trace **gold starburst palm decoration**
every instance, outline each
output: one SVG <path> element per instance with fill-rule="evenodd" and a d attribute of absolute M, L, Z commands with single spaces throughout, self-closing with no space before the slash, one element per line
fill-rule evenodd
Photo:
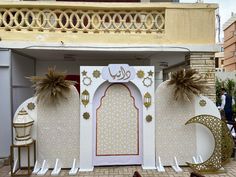
<path fill-rule="evenodd" d="M 32 86 L 35 90 L 35 96 L 37 96 L 37 101 L 40 102 L 48 104 L 59 104 L 61 99 L 66 99 L 67 97 L 67 95 L 70 90 L 70 86 L 76 84 L 76 82 L 74 81 L 65 80 L 66 74 L 65 76 L 65 72 L 59 72 L 54 69 L 56 68 L 49 68 L 48 71 L 48 73 L 43 76 L 33 76 L 29 77 L 30 81 L 34 84 Z"/>
<path fill-rule="evenodd" d="M 199 73 L 199 72 L 193 69 L 189 69 L 187 70 L 183 69 L 178 71 L 177 71 L 170 74 L 170 79 L 168 83 L 168 85 L 173 85 L 174 87 L 174 96 L 175 100 L 178 100 L 183 99 L 189 101 L 193 98 L 194 95 L 198 95 L 204 92 L 207 87 L 206 86 L 206 82 Z"/>

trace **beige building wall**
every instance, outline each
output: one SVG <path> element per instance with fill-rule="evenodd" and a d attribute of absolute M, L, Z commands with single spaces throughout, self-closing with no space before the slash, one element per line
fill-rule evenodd
<path fill-rule="evenodd" d="M 216 71 L 217 71 L 221 72 L 225 70 L 224 67 L 224 52 L 218 52 L 216 53 L 215 54 L 215 63 Z"/>
<path fill-rule="evenodd" d="M 230 19 L 225 23 L 223 27 L 224 29 L 224 67 L 226 71 L 235 71 L 236 69 L 236 12 L 235 14 L 233 13 Z"/>
<path fill-rule="evenodd" d="M 185 68 L 186 69 L 196 69 L 201 74 L 203 78 L 206 82 L 207 88 L 205 91 L 204 97 L 205 96 L 206 96 L 214 102 L 216 101 L 215 82 L 215 54 L 212 52 L 191 52 L 191 53 L 185 55 L 185 61 L 163 70 L 163 74 L 164 80 L 167 80 L 169 78 L 169 74 L 170 72 L 174 72 L 181 69 Z"/>
<path fill-rule="evenodd" d="M 215 80 L 215 66 L 214 53 L 204 52 L 198 52 L 194 53 L 191 53 L 187 55 L 186 56 L 186 68 L 190 68 L 198 70 L 201 75 L 202 73 L 203 78 L 206 82 L 207 87 L 208 87 L 206 91 L 204 96 L 206 96 L 215 102 L 216 101 Z"/>

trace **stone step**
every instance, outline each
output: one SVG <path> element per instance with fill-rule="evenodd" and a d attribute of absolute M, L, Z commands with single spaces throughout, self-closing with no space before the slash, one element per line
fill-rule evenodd
<path fill-rule="evenodd" d="M 10 165 L 10 158 L 5 158 L 4 161 L 4 166 L 6 166 Z"/>
<path fill-rule="evenodd" d="M 0 161 L 0 167 L 11 165 L 10 164 L 9 158 L 1 158 Z"/>
<path fill-rule="evenodd" d="M 4 166 L 4 159 L 0 159 L 0 168 Z"/>

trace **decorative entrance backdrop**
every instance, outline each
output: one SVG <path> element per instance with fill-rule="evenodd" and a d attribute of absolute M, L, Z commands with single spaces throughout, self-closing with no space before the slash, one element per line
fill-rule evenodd
<path fill-rule="evenodd" d="M 96 131 L 96 156 L 105 156 L 128 155 L 139 155 L 139 119 L 138 110 L 135 106 L 134 99 L 131 95 L 130 91 L 125 85 L 121 84 L 111 84 L 107 89 L 104 95 L 101 100 L 100 105 L 97 110 L 96 125 L 97 126 Z"/>
<path fill-rule="evenodd" d="M 81 80 L 80 86 L 81 100 L 80 109 L 81 107 L 80 118 L 80 124 L 81 122 L 80 131 L 80 171 L 89 171 L 93 170 L 94 163 L 93 162 L 93 142 L 94 137 L 93 135 L 95 130 L 93 124 L 94 117 L 93 114 L 94 105 L 93 101 L 95 94 L 99 87 L 101 87 L 103 83 L 107 82 L 118 83 L 132 83 L 137 87 L 142 97 L 143 102 L 142 105 L 142 126 L 143 131 L 139 133 L 142 134 L 142 165 L 144 169 L 155 169 L 155 119 L 154 86 L 154 66 L 139 66 L 131 67 L 125 64 L 119 64 L 115 65 L 109 65 L 104 67 L 98 66 L 80 66 Z M 124 150 L 118 147 L 117 151 L 111 151 L 109 146 L 107 151 L 106 146 L 102 145 L 98 148 L 98 153 L 103 155 L 109 152 L 114 153 L 137 153 L 137 149 L 128 148 Z M 137 144 L 137 134 L 131 133 L 130 135 L 126 135 L 131 144 Z M 105 111 L 98 110 L 99 114 L 103 114 L 103 116 L 108 117 L 101 123 L 108 125 L 107 119 L 109 116 L 105 115 Z M 137 122 L 131 121 L 129 127 L 131 129 L 136 126 Z M 119 124 L 114 123 L 112 126 L 108 126 L 109 131 L 115 129 L 113 128 Z M 136 114 L 133 108 L 128 110 L 130 115 Z M 121 141 L 126 141 L 122 136 L 125 134 L 119 135 L 117 131 L 114 135 L 122 137 Z M 108 89 L 109 94 L 116 95 L 117 99 L 121 96 L 114 93 L 110 93 Z M 126 120 L 120 119 L 116 117 L 117 120 L 122 121 L 127 124 Z M 127 97 L 124 99 L 128 102 L 132 101 Z M 98 136 L 104 136 L 101 132 L 98 132 Z M 101 141 L 104 141 L 103 137 L 101 137 Z M 124 129 L 124 126 L 118 125 Z M 117 142 L 112 145 L 117 145 Z M 130 131 L 134 133 L 134 130 Z M 112 165 L 115 165 L 115 161 Z M 130 164 L 134 164 L 131 161 Z M 105 99 L 105 104 L 107 104 Z"/>

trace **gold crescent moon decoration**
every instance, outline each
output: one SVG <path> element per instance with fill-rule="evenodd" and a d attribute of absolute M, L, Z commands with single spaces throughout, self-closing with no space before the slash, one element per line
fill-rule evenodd
<path fill-rule="evenodd" d="M 189 167 L 198 172 L 214 172 L 221 168 L 223 164 L 224 164 L 228 161 L 232 154 L 234 145 L 234 142 L 230 132 L 225 122 L 218 118 L 211 115 L 199 115 L 192 118 L 185 123 L 185 125 L 193 123 L 198 123 L 203 125 L 209 129 L 213 135 L 215 142 L 215 147 L 213 152 L 209 159 L 205 161 L 202 163 L 197 164 L 193 164 L 188 162 L 186 162 Z"/>

